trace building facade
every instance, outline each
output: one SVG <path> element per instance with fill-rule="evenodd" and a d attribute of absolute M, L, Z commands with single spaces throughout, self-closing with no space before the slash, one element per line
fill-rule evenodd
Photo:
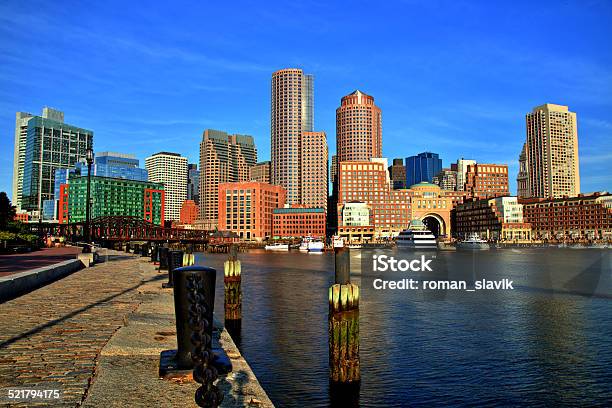
<path fill-rule="evenodd" d="M 536 198 L 521 200 L 523 207 L 524 220 L 532 225 L 535 239 L 560 241 L 577 240 L 601 240 L 612 241 L 612 195 L 606 192 L 589 194 L 575 197 L 551 199 Z"/>
<path fill-rule="evenodd" d="M 453 210 L 454 230 L 454 235 L 459 238 L 465 238 L 475 234 L 483 239 L 502 242 L 525 243 L 532 242 L 532 227 L 528 222 L 524 222 L 523 211 L 523 205 L 518 202 L 516 197 L 498 197 L 493 199 L 471 200 L 459 205 Z"/>
<path fill-rule="evenodd" d="M 187 186 L 188 161 L 186 157 L 182 157 L 180 154 L 168 152 L 159 152 L 145 159 L 145 167 L 148 172 L 148 177 L 150 182 L 163 184 L 165 193 L 165 207 L 164 220 L 171 221 L 179 220 L 181 207 L 186 198 Z"/>
<path fill-rule="evenodd" d="M 271 161 L 264 161 L 255 164 L 250 170 L 250 181 L 255 181 L 265 183 L 271 183 L 271 178 L 270 174 L 271 170 Z"/>
<path fill-rule="evenodd" d="M 437 185 L 423 181 L 410 187 L 407 191 L 411 204 L 411 219 L 418 219 L 422 221 L 435 236 L 449 237 L 451 233 L 451 211 L 453 207 L 453 198 Z"/>
<path fill-rule="evenodd" d="M 528 180 L 527 168 L 526 153 L 526 146 L 524 143 L 521 152 L 519 156 L 519 171 L 517 177 L 517 196 L 524 198 L 529 197 Z"/>
<path fill-rule="evenodd" d="M 199 203 L 199 199 L 200 177 L 200 172 L 197 167 L 197 164 L 191 163 L 188 166 L 187 194 L 187 200 L 192 200 L 197 206 Z"/>
<path fill-rule="evenodd" d="M 81 159 L 85 158 L 87 148 L 93 148 L 93 131 L 64 123 L 64 113 L 48 108 L 43 108 L 43 116 L 35 116 L 21 112 L 17 113 L 15 139 L 13 187 L 14 199 L 18 208 L 31 212 L 36 220 L 41 214 L 43 201 L 54 199 L 55 184 L 54 179 L 56 168 L 62 168 L 73 167 Z"/>
<path fill-rule="evenodd" d="M 273 230 L 272 234 L 273 238 L 306 237 L 324 238 L 326 233 L 326 214 L 324 208 L 308 208 L 301 206 L 296 206 L 287 208 L 277 208 L 273 209 Z"/>
<path fill-rule="evenodd" d="M 483 198 L 489 198 L 501 196 L 509 196 L 508 169 L 508 165 L 488 164 L 475 163 L 477 164 L 467 166 L 465 189 L 471 197 L 478 199 Z"/>
<path fill-rule="evenodd" d="M 406 185 L 411 186 L 419 183 L 423 181 L 430 183 L 433 181 L 433 177 L 437 175 L 442 169 L 442 160 L 440 159 L 438 154 L 429 152 L 424 152 L 415 156 L 411 156 L 405 159 L 406 175 Z"/>
<path fill-rule="evenodd" d="M 257 162 L 257 151 L 253 137 L 248 135 L 231 134 L 221 131 L 208 129 L 204 131 L 200 148 L 200 197 L 199 216 L 205 229 L 213 230 L 218 227 L 218 210 L 219 184 L 229 182 L 245 182 L 250 180 L 251 169 Z"/>
<path fill-rule="evenodd" d="M 291 204 L 298 204 L 302 202 L 301 191 L 301 157 L 302 133 L 314 131 L 314 115 L 313 76 L 304 73 L 301 69 L 288 68 L 276 71 L 272 74 L 271 93 L 271 180 L 272 184 L 281 186 L 287 190 L 287 202 Z"/>
<path fill-rule="evenodd" d="M 447 169 L 443 169 L 433 178 L 432 183 L 437 185 L 443 190 L 456 191 L 458 186 L 457 179 L 458 174 L 457 170 L 450 169 L 446 168 Z"/>
<path fill-rule="evenodd" d="M 183 202 L 180 213 L 180 218 L 179 223 L 184 226 L 193 226 L 198 216 L 198 209 L 197 205 L 194 200 L 190 200 L 188 199 Z"/>
<path fill-rule="evenodd" d="M 373 97 L 357 90 L 341 98 L 341 106 L 336 109 L 336 153 L 338 162 L 349 161 L 367 161 L 373 158 L 382 158 L 382 116 L 381 109 L 375 105 Z"/>
<path fill-rule="evenodd" d="M 140 181 L 148 181 L 148 174 L 147 170 L 139 167 L 139 160 L 132 154 L 127 154 L 107 151 L 105 152 L 96 153 L 92 167 L 92 174 L 98 176 L 102 177 L 119 178 Z M 76 165 L 77 172 L 82 175 L 87 175 L 87 165 L 84 160 L 80 160 Z"/>
<path fill-rule="evenodd" d="M 388 169 L 393 189 L 401 189 L 406 188 L 406 169 L 402 158 L 394 158 L 392 164 Z"/>
<path fill-rule="evenodd" d="M 468 166 L 476 164 L 476 161 L 471 159 L 466 159 L 462 158 L 457 160 L 456 164 L 457 176 L 457 184 L 456 191 L 465 191 L 465 184 L 467 180 L 467 176 Z"/>
<path fill-rule="evenodd" d="M 342 211 L 342 217 L 344 226 L 357 226 L 362 227 L 367 226 L 371 226 L 372 224 L 370 220 L 370 210 L 366 202 L 348 202 L 343 205 Z"/>
<path fill-rule="evenodd" d="M 218 214 L 218 228 L 236 233 L 240 239 L 261 241 L 272 236 L 273 230 L 273 210 L 284 206 L 286 201 L 286 192 L 283 187 L 257 182 L 238 182 L 234 183 L 219 183 Z"/>
<path fill-rule="evenodd" d="M 308 207 L 327 209 L 328 192 L 329 188 L 328 149 L 327 140 L 325 132 L 302 132 L 301 174 L 301 204 Z"/>
<path fill-rule="evenodd" d="M 107 216 L 128 216 L 137 217 L 158 225 L 163 225 L 165 198 L 164 186 L 160 183 L 146 182 L 96 176 L 91 176 L 91 219 Z M 60 189 L 59 206 L 59 223 L 85 222 L 86 216 L 87 176 L 75 176 L 70 178 L 69 184 L 62 184 Z"/>
<path fill-rule="evenodd" d="M 527 181 L 527 197 L 556 198 L 577 196 L 580 192 L 580 181 L 577 126 L 576 114 L 569 111 L 568 107 L 554 104 L 545 104 L 535 108 L 526 117 L 527 136 L 525 146 Z"/>

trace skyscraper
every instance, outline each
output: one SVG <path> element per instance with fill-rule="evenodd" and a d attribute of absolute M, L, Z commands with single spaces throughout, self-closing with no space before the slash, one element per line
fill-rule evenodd
<path fill-rule="evenodd" d="M 457 160 L 456 167 L 457 165 L 457 184 L 456 191 L 465 191 L 466 175 L 468 168 L 468 166 L 477 164 L 475 160 L 461 158 Z"/>
<path fill-rule="evenodd" d="M 187 194 L 187 200 L 193 200 L 196 205 L 200 204 L 199 203 L 199 187 L 200 172 L 197 168 L 197 164 L 190 163 L 188 166 Z"/>
<path fill-rule="evenodd" d="M 203 228 L 214 230 L 218 225 L 218 206 L 219 184 L 229 182 L 245 182 L 250 180 L 250 171 L 257 161 L 257 151 L 252 136 L 235 134 L 231 135 L 222 131 L 208 129 L 204 131 L 200 147 L 200 195 L 199 216 L 203 223 Z"/>
<path fill-rule="evenodd" d="M 168 152 L 159 152 L 145 159 L 145 165 L 150 182 L 161 183 L 164 185 L 165 197 L 164 220 L 172 221 L 180 219 L 180 212 L 182 205 L 186 198 L 187 184 L 188 161 L 186 157 L 182 157 L 180 154 Z"/>
<path fill-rule="evenodd" d="M 528 190 L 528 177 L 527 173 L 526 150 L 526 146 L 524 143 L 521 152 L 519 156 L 519 171 L 517 177 L 517 196 L 523 198 L 529 197 Z"/>
<path fill-rule="evenodd" d="M 139 160 L 132 154 L 127 154 L 107 151 L 98 153 L 95 156 L 92 168 L 92 175 L 103 177 L 117 178 L 130 180 L 143 181 L 148 181 L 148 175 L 147 170 L 139 167 Z M 76 165 L 76 171 L 82 175 L 87 175 L 87 165 L 84 160 L 80 160 Z"/>
<path fill-rule="evenodd" d="M 406 181 L 408 189 L 413 185 L 425 181 L 430 183 L 433 181 L 433 177 L 437 175 L 442 169 L 442 160 L 440 159 L 438 154 L 429 152 L 424 152 L 417 155 L 406 158 Z"/>
<path fill-rule="evenodd" d="M 528 197 L 557 198 L 565 196 L 577 196 L 580 192 L 580 183 L 577 128 L 576 114 L 569 111 L 567 106 L 551 104 L 545 104 L 535 108 L 526 117 L 527 136 L 525 146 L 527 181 L 527 191 Z"/>
<path fill-rule="evenodd" d="M 16 116 L 13 187 L 14 200 L 21 209 L 39 214 L 44 200 L 54 199 L 54 181 L 55 169 L 72 167 L 81 159 L 85 159 L 87 147 L 93 147 L 93 132 L 89 130 L 63 123 L 64 117 L 63 112 L 44 107 L 42 116 L 34 116 L 26 113 L 18 112 Z"/>
<path fill-rule="evenodd" d="M 302 136 L 301 157 L 301 173 L 300 177 L 301 181 L 301 204 L 311 207 L 327 209 L 328 189 L 329 180 L 328 177 L 328 146 L 325 132 L 303 132 Z"/>
<path fill-rule="evenodd" d="M 272 74 L 271 95 L 271 180 L 272 184 L 281 186 L 287 190 L 287 204 L 298 204 L 302 203 L 301 190 L 301 176 L 302 132 L 312 132 L 314 128 L 314 114 L 313 75 L 304 74 L 302 69 L 288 68 L 277 71 Z"/>
<path fill-rule="evenodd" d="M 382 157 L 382 116 L 380 108 L 375 105 L 373 97 L 357 90 L 341 98 L 341 105 L 336 111 L 336 140 L 337 144 L 336 151 L 338 163 L 345 161 L 368 161 L 372 158 Z"/>

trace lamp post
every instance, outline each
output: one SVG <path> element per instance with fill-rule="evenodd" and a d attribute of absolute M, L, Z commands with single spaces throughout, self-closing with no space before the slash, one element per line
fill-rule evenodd
<path fill-rule="evenodd" d="M 94 157 L 94 153 L 92 147 L 88 147 L 86 151 L 87 173 L 87 180 L 86 203 L 86 213 L 85 234 L 86 244 L 84 248 L 83 252 L 89 252 L 92 250 L 89 246 L 91 239 L 90 227 L 90 223 L 91 191 L 90 193 L 91 185 L 91 170 L 93 162 Z"/>

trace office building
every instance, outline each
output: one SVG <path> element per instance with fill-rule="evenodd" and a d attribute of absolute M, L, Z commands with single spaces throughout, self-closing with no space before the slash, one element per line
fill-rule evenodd
<path fill-rule="evenodd" d="M 452 191 L 456 191 L 458 186 L 457 181 L 458 173 L 456 169 L 457 168 L 455 164 L 452 164 L 452 167 L 450 168 L 443 169 L 433 178 L 432 183 L 437 185 L 443 190 Z"/>
<path fill-rule="evenodd" d="M 271 181 L 270 173 L 271 169 L 271 161 L 264 161 L 255 164 L 250 170 L 250 181 L 254 181 L 266 183 L 270 183 Z"/>
<path fill-rule="evenodd" d="M 527 136 L 525 146 L 527 185 L 526 197 L 556 198 L 577 196 L 580 192 L 580 181 L 578 147 L 577 122 L 575 113 L 569 111 L 568 107 L 554 104 L 545 104 L 535 108 L 526 117 Z"/>
<path fill-rule="evenodd" d="M 382 116 L 381 109 L 375 105 L 373 97 L 357 90 L 341 98 L 341 106 L 336 110 L 336 151 L 338 162 L 351 161 L 367 161 L 373 158 L 382 158 Z"/>
<path fill-rule="evenodd" d="M 392 185 L 392 188 L 397 189 L 401 189 L 406 188 L 406 169 L 402 159 L 400 158 L 395 158 L 392 165 L 388 169 Z"/>
<path fill-rule="evenodd" d="M 465 191 L 465 185 L 467 178 L 466 174 L 468 170 L 468 166 L 477 164 L 475 160 L 461 158 L 457 160 L 456 166 L 457 176 L 457 184 L 456 191 Z"/>
<path fill-rule="evenodd" d="M 324 208 L 308 208 L 296 205 L 286 208 L 277 208 L 273 209 L 273 231 L 272 236 L 276 238 L 290 238 L 307 237 L 324 238 L 326 233 L 326 216 Z"/>
<path fill-rule="evenodd" d="M 257 182 L 237 182 L 233 183 L 219 183 L 218 214 L 218 228 L 223 231 L 227 230 L 236 233 L 240 239 L 261 241 L 272 236 L 273 230 L 273 210 L 285 206 L 286 193 L 283 187 Z"/>
<path fill-rule="evenodd" d="M 433 177 L 437 175 L 442 169 L 442 160 L 440 159 L 438 154 L 429 152 L 424 152 L 415 156 L 411 156 L 405 159 L 406 175 L 406 185 L 411 186 L 419 183 L 423 181 L 430 183 L 433 181 Z"/>
<path fill-rule="evenodd" d="M 18 208 L 32 213 L 36 220 L 41 214 L 43 201 L 54 199 L 55 182 L 54 184 L 55 169 L 72 167 L 81 159 L 85 159 L 87 147 L 93 147 L 93 131 L 64 123 L 64 113 L 50 108 L 44 108 L 42 116 L 36 116 L 18 111 L 16 118 L 13 185 L 14 200 Z"/>
<path fill-rule="evenodd" d="M 367 203 L 363 202 L 348 202 L 343 205 L 342 212 L 342 217 L 344 226 L 360 226 L 360 227 L 372 225 L 370 218 L 370 210 Z"/>
<path fill-rule="evenodd" d="M 186 157 L 182 157 L 180 154 L 168 152 L 159 152 L 145 159 L 145 167 L 148 172 L 148 177 L 150 182 L 163 184 L 165 193 L 165 205 L 164 220 L 171 221 L 175 221 L 180 219 L 180 212 L 182 204 L 186 200 L 187 185 L 188 161 Z"/>
<path fill-rule="evenodd" d="M 218 225 L 218 207 L 219 187 L 220 183 L 235 182 L 245 182 L 250 180 L 251 169 L 257 162 L 257 152 L 254 142 L 253 137 L 248 135 L 231 134 L 221 131 L 209 129 L 204 131 L 200 145 L 200 195 L 199 216 L 204 228 L 213 231 Z"/>
<path fill-rule="evenodd" d="M 180 218 L 179 222 L 184 226 L 193 226 L 198 216 L 198 208 L 194 200 L 190 200 L 188 199 L 183 202 L 180 213 Z"/>
<path fill-rule="evenodd" d="M 197 164 L 193 164 L 189 163 L 188 166 L 187 192 L 187 200 L 193 200 L 196 205 L 200 204 L 199 203 L 199 192 L 200 184 L 199 186 L 200 173 L 197 168 Z"/>
<path fill-rule="evenodd" d="M 508 165 L 489 164 L 477 163 L 473 165 L 468 165 L 466 176 L 465 191 L 468 192 L 469 196 L 477 199 L 486 198 L 491 198 L 501 196 L 509 196 L 508 171 Z"/>
<path fill-rule="evenodd" d="M 302 136 L 301 157 L 301 174 L 300 178 L 301 184 L 301 204 L 308 207 L 319 208 L 326 210 L 327 206 L 329 181 L 328 176 L 328 146 L 325 132 L 303 132 Z"/>
<path fill-rule="evenodd" d="M 136 217 L 158 225 L 163 225 L 164 217 L 165 194 L 163 184 L 151 182 L 95 176 L 91 176 L 91 219 L 108 216 L 125 216 Z M 69 184 L 62 184 L 60 188 L 59 207 L 59 223 L 85 222 L 86 218 L 87 176 L 79 176 L 75 175 L 69 179 Z"/>
<path fill-rule="evenodd" d="M 302 200 L 301 175 L 302 133 L 314 131 L 314 115 L 313 76 L 306 74 L 300 69 L 289 68 L 277 71 L 272 74 L 271 95 L 271 183 L 285 188 L 287 192 L 287 202 L 291 204 L 300 204 Z"/>
<path fill-rule="evenodd" d="M 476 233 L 480 238 L 493 241 L 520 243 L 530 242 L 532 238 L 532 227 L 528 222 L 524 222 L 523 211 L 523 205 L 518 202 L 516 197 L 507 196 L 490 199 L 471 200 L 459 205 L 453 211 L 454 229 L 454 235 L 458 238 L 464 239 Z"/>

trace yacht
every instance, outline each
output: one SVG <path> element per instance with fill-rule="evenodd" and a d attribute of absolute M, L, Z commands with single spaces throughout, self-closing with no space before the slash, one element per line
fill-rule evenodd
<path fill-rule="evenodd" d="M 480 238 L 477 233 L 473 233 L 468 236 L 468 238 L 464 240 L 457 243 L 457 249 L 472 250 L 487 250 L 491 248 L 488 242 Z"/>
<path fill-rule="evenodd" d="M 401 232 L 396 238 L 395 241 L 398 248 L 425 249 L 438 249 L 436 238 L 431 231 L 428 230 L 421 220 L 412 220 L 409 227 Z"/>
<path fill-rule="evenodd" d="M 288 251 L 289 249 L 289 245 L 287 244 L 273 244 L 271 245 L 267 245 L 265 246 L 265 250 L 274 251 Z"/>
<path fill-rule="evenodd" d="M 324 244 L 321 240 L 310 237 L 305 237 L 302 241 L 299 247 L 299 250 L 303 252 L 322 252 L 324 248 Z"/>

